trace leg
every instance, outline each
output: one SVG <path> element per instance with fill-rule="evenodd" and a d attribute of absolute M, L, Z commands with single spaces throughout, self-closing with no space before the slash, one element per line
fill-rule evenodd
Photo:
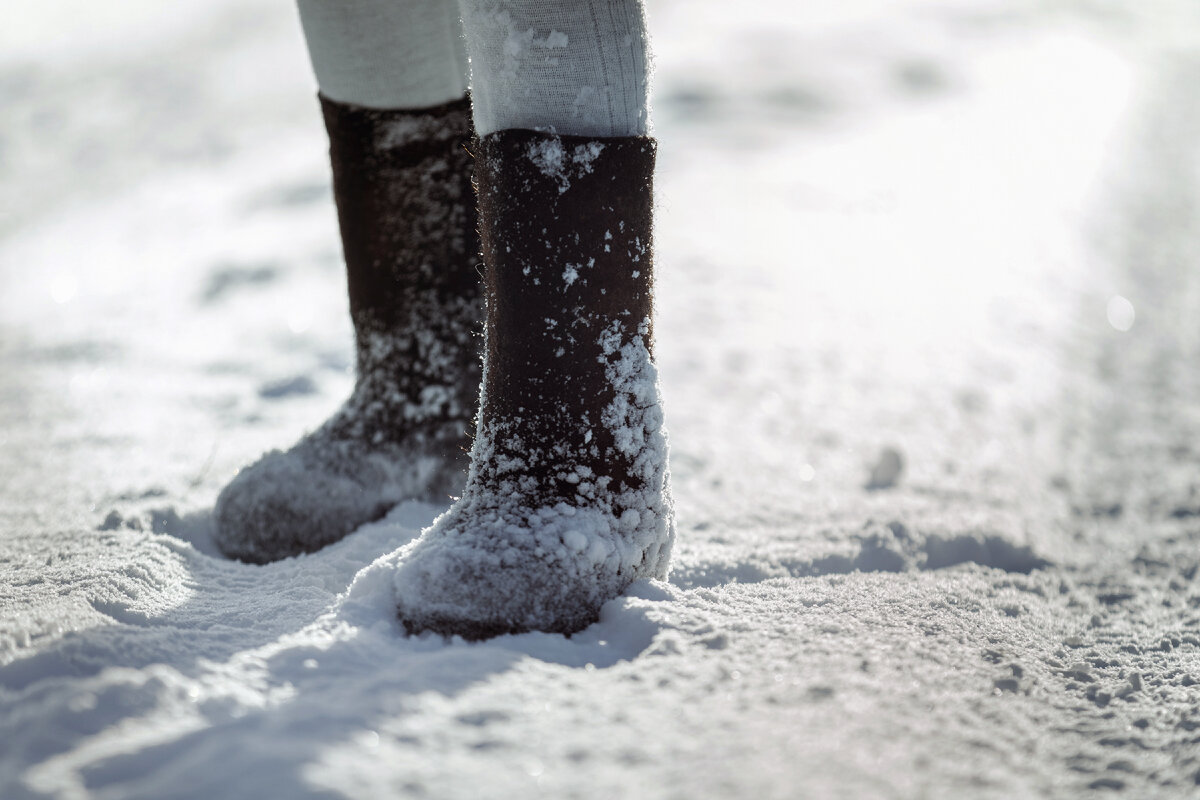
<path fill-rule="evenodd" d="M 645 134 L 645 35 L 638 0 L 582 0 L 574 2 L 463 0 L 476 120 L 481 133 L 476 170 L 486 281 L 487 315 L 483 393 L 467 486 L 461 499 L 400 555 L 395 584 L 400 617 L 410 632 L 427 630 L 473 638 L 530 630 L 572 633 L 596 620 L 601 605 L 641 577 L 665 577 L 674 533 L 667 472 L 667 452 L 652 347 L 651 183 L 656 143 Z"/>
<path fill-rule="evenodd" d="M 475 120 L 480 136 L 503 130 L 524 129 L 594 137 L 646 136 L 648 129 L 648 53 L 644 13 L 641 0 L 572 0 L 568 2 L 539 2 L 535 0 L 460 0 L 472 68 L 472 99 Z"/>
<path fill-rule="evenodd" d="M 468 144 L 471 128 L 456 10 L 445 0 L 300 0 L 302 20 L 321 90 L 321 103 L 329 135 L 335 194 L 347 268 L 350 309 L 356 336 L 356 384 L 350 399 L 325 424 L 286 452 L 274 451 L 239 474 L 216 502 L 216 541 L 225 554 L 247 561 L 264 562 L 317 549 L 339 539 L 405 498 L 441 499 L 460 491 L 480 375 L 476 332 L 481 313 L 481 294 L 476 267 L 478 247 Z"/>
<path fill-rule="evenodd" d="M 452 0 L 297 0 L 307 47 L 322 96 L 341 103 L 379 109 L 423 109 L 463 99 L 467 89 L 467 62 L 458 11 Z"/>

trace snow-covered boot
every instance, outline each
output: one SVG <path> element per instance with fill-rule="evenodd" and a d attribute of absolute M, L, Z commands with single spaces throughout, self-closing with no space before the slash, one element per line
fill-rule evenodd
<path fill-rule="evenodd" d="M 477 148 L 476 172 L 485 272 L 487 312 L 483 392 L 467 485 L 462 498 L 415 541 L 396 554 L 395 589 L 400 619 L 410 633 L 426 630 L 473 639 L 531 630 L 572 633 L 597 620 L 600 607 L 640 577 L 665 577 L 674 536 L 665 439 L 656 370 L 652 357 L 652 178 L 656 143 L 647 137 L 590 138 L 507 129 L 484 137 Z"/>
<path fill-rule="evenodd" d="M 482 290 L 477 269 L 479 248 L 468 144 L 472 135 L 470 104 L 466 99 L 418 111 L 375 110 L 320 98 L 329 135 L 335 195 L 347 269 L 350 309 L 356 337 L 356 385 L 348 401 L 322 426 L 285 452 L 273 451 L 240 473 L 220 494 L 215 509 L 216 543 L 228 557 L 260 563 L 319 549 L 381 515 L 403 498 L 445 499 L 462 489 L 480 378 L 478 331 L 482 317 Z"/>

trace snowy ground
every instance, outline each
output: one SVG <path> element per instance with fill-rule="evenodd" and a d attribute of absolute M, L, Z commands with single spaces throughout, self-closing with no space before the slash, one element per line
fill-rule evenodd
<path fill-rule="evenodd" d="M 294 11 L 266 0 L 94 3 L 69 0 L 10 13 L 0 45 L 0 798 L 584 797 L 1177 797 L 1200 791 L 1200 155 L 1200 14 L 1186 2 L 1138 5 L 1065 0 L 789 3 L 658 0 L 651 7 L 658 57 L 655 110 L 661 144 L 658 333 L 681 533 L 671 581 L 642 585 L 606 607 L 601 622 L 573 638 L 534 634 L 475 644 L 401 636 L 382 590 L 361 568 L 409 539 L 440 510 L 410 503 L 321 553 L 259 568 L 215 557 L 206 516 L 217 491 L 243 463 L 315 426 L 349 391 L 351 348 L 322 131 Z M 889 475 L 887 449 L 902 455 L 903 472 Z"/>

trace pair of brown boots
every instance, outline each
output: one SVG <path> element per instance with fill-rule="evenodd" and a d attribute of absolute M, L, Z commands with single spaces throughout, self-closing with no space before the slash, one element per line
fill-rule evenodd
<path fill-rule="evenodd" d="M 260 563 L 318 550 L 407 499 L 440 500 L 461 490 L 461 498 L 398 556 L 395 580 L 398 613 L 410 633 L 425 630 L 474 638 L 531 630 L 571 633 L 596 620 L 600 606 L 640 577 L 664 577 L 674 536 L 661 408 L 652 353 L 652 138 L 589 138 L 516 130 L 499 131 L 473 142 L 468 101 L 415 112 L 365 109 L 323 99 L 356 340 L 357 382 L 352 396 L 333 417 L 287 452 L 274 451 L 238 474 L 217 499 L 216 543 L 229 557 Z M 478 332 L 486 316 L 481 375 Z"/>

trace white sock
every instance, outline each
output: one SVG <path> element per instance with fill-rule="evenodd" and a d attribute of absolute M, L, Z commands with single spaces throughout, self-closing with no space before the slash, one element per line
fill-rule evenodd
<path fill-rule="evenodd" d="M 459 13 L 454 0 L 297 0 L 311 62 L 321 91 L 329 99 L 373 108 L 392 109 L 426 108 L 462 98 L 467 88 L 467 67 Z"/>
<path fill-rule="evenodd" d="M 642 0 L 459 0 L 471 66 L 471 85 L 474 119 L 478 135 L 514 128 L 552 131 L 561 134 L 596 136 L 646 135 L 649 126 L 647 97 L 648 45 Z"/>

